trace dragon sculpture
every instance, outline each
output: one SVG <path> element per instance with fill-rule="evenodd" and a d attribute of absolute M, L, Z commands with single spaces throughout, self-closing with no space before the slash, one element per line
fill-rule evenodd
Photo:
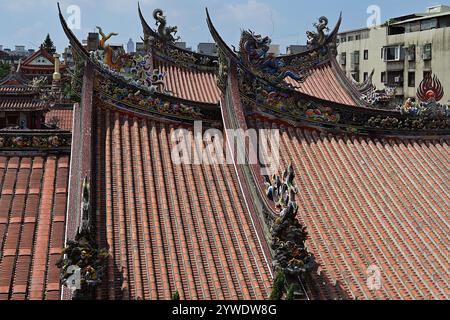
<path fill-rule="evenodd" d="M 242 32 L 240 43 L 240 56 L 243 64 L 251 68 L 255 67 L 259 69 L 269 78 L 271 78 L 277 83 L 283 81 L 287 76 L 297 81 L 303 81 L 305 78 L 292 71 L 287 69 L 285 64 L 281 59 L 277 59 L 274 54 L 270 53 L 269 52 L 271 42 L 270 38 L 255 34 L 252 30 Z"/>
<path fill-rule="evenodd" d="M 323 16 L 318 19 L 318 23 L 315 23 L 314 26 L 317 30 L 317 32 L 315 32 L 307 31 L 306 35 L 308 40 L 307 42 L 308 46 L 314 48 L 322 46 L 326 43 L 327 37 L 327 33 L 326 35 L 325 31 L 329 31 L 328 25 L 329 21 L 327 17 Z"/>
<path fill-rule="evenodd" d="M 102 37 L 99 44 L 100 48 L 104 51 L 104 63 L 114 70 L 120 70 L 122 66 L 122 62 L 121 62 L 124 56 L 124 52 L 115 53 L 111 47 L 107 44 L 106 43 L 111 37 L 120 35 L 117 33 L 110 33 L 107 35 L 103 32 L 102 28 L 97 26 L 96 28 L 98 29 L 99 33 Z"/>
<path fill-rule="evenodd" d="M 417 92 L 417 96 L 420 101 L 424 102 L 428 102 L 432 101 L 437 102 L 443 98 L 444 94 L 444 90 L 440 81 L 436 75 L 431 76 L 431 74 L 423 79 L 418 88 Z"/>
<path fill-rule="evenodd" d="M 153 13 L 153 16 L 156 21 L 156 26 L 158 26 L 158 35 L 165 41 L 173 43 L 176 41 L 181 40 L 179 36 L 175 38 L 176 35 L 178 31 L 178 29 L 176 26 L 172 27 L 173 26 L 167 26 L 167 20 L 163 13 L 164 13 L 163 10 L 159 9 L 155 9 Z"/>

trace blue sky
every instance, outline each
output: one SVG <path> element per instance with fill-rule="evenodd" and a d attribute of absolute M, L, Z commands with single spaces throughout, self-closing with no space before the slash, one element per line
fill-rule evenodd
<path fill-rule="evenodd" d="M 341 10 L 344 18 L 341 30 L 365 27 L 369 16 L 366 9 L 371 5 L 377 5 L 380 9 L 382 22 L 393 17 L 415 12 L 423 12 L 427 6 L 438 4 L 449 4 L 444 1 L 414 0 L 320 0 L 316 1 L 306 0 L 233 0 L 229 1 L 211 0 L 140 0 L 141 6 L 148 22 L 152 25 L 154 20 L 151 16 L 154 8 L 162 8 L 167 16 L 170 25 L 178 25 L 181 38 L 196 49 L 197 42 L 208 42 L 212 40 L 206 25 L 204 8 L 208 7 L 217 28 L 227 42 L 234 45 L 239 41 L 240 30 L 250 28 L 256 32 L 270 36 L 274 43 L 280 44 L 283 52 L 288 44 L 304 44 L 306 30 L 313 30 L 312 25 L 318 17 L 324 15 L 330 18 L 330 25 L 333 26 Z M 60 52 L 67 44 L 67 40 L 59 24 L 57 13 L 56 0 L 0 0 L 0 45 L 11 48 L 15 45 L 25 45 L 29 48 L 36 48 L 49 32 Z M 78 5 L 81 10 L 81 29 L 75 32 L 79 38 L 86 38 L 87 33 L 99 25 L 107 32 L 115 31 L 121 33 L 112 43 L 126 43 L 130 37 L 135 41 L 140 39 L 142 31 L 137 14 L 137 0 L 60 0 L 64 13 L 69 5 Z"/>

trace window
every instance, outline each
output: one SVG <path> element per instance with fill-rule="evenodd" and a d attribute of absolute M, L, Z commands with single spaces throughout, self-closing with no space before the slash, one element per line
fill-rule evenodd
<path fill-rule="evenodd" d="M 432 73 L 431 71 L 424 71 L 423 73 L 423 77 L 424 79 L 430 77 L 431 77 Z"/>
<path fill-rule="evenodd" d="M 408 87 L 415 87 L 415 72 L 408 72 Z"/>
<path fill-rule="evenodd" d="M 17 126 L 19 123 L 19 114 L 14 112 L 15 113 L 7 113 L 6 116 L 6 126 Z"/>
<path fill-rule="evenodd" d="M 382 83 L 386 83 L 387 81 L 386 76 L 386 72 L 381 72 L 381 81 Z"/>
<path fill-rule="evenodd" d="M 348 41 L 350 41 L 348 42 L 353 41 L 354 37 L 352 36 L 348 36 Z"/>
<path fill-rule="evenodd" d="M 353 55 L 353 59 L 352 63 L 355 65 L 359 65 L 360 61 L 360 52 L 358 51 L 354 51 Z"/>
<path fill-rule="evenodd" d="M 422 32 L 423 31 L 437 28 L 437 19 L 429 19 L 431 20 L 427 20 L 421 21 L 421 24 L 420 28 Z"/>
<path fill-rule="evenodd" d="M 359 34 L 357 35 L 355 35 L 355 40 L 360 40 L 361 39 L 361 35 Z"/>
<path fill-rule="evenodd" d="M 432 45 L 431 43 L 429 44 L 424 45 L 423 50 L 423 52 L 422 57 L 424 61 L 431 60 L 432 58 Z"/>
<path fill-rule="evenodd" d="M 346 52 L 342 52 L 340 56 L 340 64 L 344 66 L 346 65 Z"/>
<path fill-rule="evenodd" d="M 364 50 L 364 60 L 368 60 L 368 56 L 369 54 L 368 50 Z"/>
<path fill-rule="evenodd" d="M 392 46 L 390 47 L 384 47 L 383 53 L 384 61 L 399 61 L 403 60 L 403 54 L 404 54 L 401 46 Z"/>
<path fill-rule="evenodd" d="M 351 74 L 353 78 L 356 82 L 359 82 L 360 81 L 360 77 L 359 72 L 355 72 L 357 73 L 353 73 Z"/>
<path fill-rule="evenodd" d="M 420 21 L 416 21 L 418 22 L 413 22 L 411 23 L 409 28 L 409 32 L 416 32 L 420 31 Z"/>
<path fill-rule="evenodd" d="M 368 77 L 368 72 L 364 72 L 363 76 L 364 82 L 367 81 Z"/>

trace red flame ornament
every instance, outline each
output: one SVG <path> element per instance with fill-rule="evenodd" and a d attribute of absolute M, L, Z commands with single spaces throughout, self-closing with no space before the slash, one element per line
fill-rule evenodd
<path fill-rule="evenodd" d="M 427 75 L 421 82 L 417 91 L 417 95 L 418 99 L 422 102 L 428 102 L 433 101 L 438 102 L 443 98 L 444 94 L 444 90 L 440 81 L 436 75 L 430 76 L 432 75 Z"/>

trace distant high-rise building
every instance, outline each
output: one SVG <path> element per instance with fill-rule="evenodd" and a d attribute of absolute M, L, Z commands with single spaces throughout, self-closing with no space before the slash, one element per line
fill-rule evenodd
<path fill-rule="evenodd" d="M 202 54 L 213 55 L 217 55 L 217 47 L 215 43 L 199 43 L 198 45 L 197 52 Z"/>
<path fill-rule="evenodd" d="M 127 44 L 127 53 L 132 53 L 136 51 L 135 49 L 135 45 L 132 39 L 130 38 Z"/>
<path fill-rule="evenodd" d="M 26 56 L 27 54 L 27 52 L 25 46 L 21 45 L 16 45 L 15 47 L 14 54 L 18 56 Z"/>
<path fill-rule="evenodd" d="M 15 51 L 18 52 L 24 52 L 25 50 L 25 46 L 21 45 L 16 45 L 15 47 Z"/>
<path fill-rule="evenodd" d="M 4 50 L 3 49 L 3 45 L 0 45 L 0 51 Z"/>

